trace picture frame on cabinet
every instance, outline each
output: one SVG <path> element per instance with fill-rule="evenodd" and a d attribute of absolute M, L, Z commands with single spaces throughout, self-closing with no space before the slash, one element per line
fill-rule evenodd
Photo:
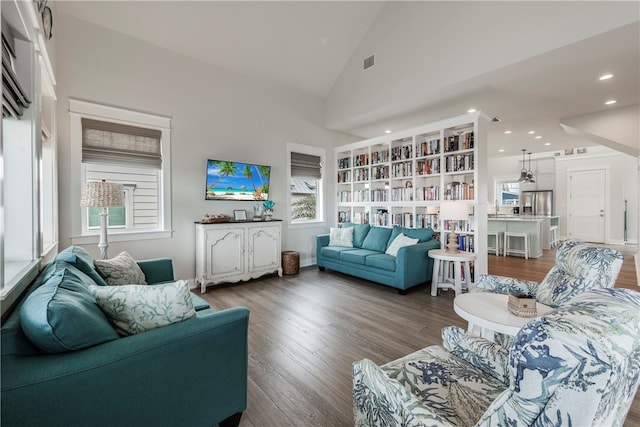
<path fill-rule="evenodd" d="M 246 221 L 247 219 L 247 211 L 245 210 L 235 210 L 233 211 L 234 215 L 234 220 L 237 221 Z"/>

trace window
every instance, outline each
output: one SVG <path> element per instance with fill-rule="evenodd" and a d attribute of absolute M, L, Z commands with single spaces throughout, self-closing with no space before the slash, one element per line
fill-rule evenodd
<path fill-rule="evenodd" d="M 124 185 L 125 206 L 108 208 L 109 237 L 111 241 L 170 237 L 170 157 L 170 119 L 138 112 L 70 99 L 70 131 L 74 153 L 78 166 L 77 174 L 80 186 L 87 181 L 104 180 Z M 90 243 L 97 239 L 100 228 L 100 208 L 79 208 L 81 212 L 81 227 L 73 233 L 72 243 Z"/>
<path fill-rule="evenodd" d="M 289 144 L 288 149 L 290 191 L 289 192 L 289 213 L 290 223 L 294 224 L 316 222 L 323 221 L 323 186 L 322 167 L 324 155 L 324 150 L 319 148 L 295 144 Z"/>
<path fill-rule="evenodd" d="M 520 185 L 518 181 L 499 181 L 497 184 L 496 192 L 499 205 L 502 206 L 511 207 L 518 206 L 519 202 L 519 197 Z"/>

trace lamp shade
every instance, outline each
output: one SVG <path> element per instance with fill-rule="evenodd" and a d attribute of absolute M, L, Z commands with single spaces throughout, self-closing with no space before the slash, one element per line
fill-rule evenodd
<path fill-rule="evenodd" d="M 116 207 L 124 205 L 124 190 L 122 184 L 119 184 L 103 181 L 94 181 L 86 182 L 83 187 L 80 205 L 83 207 L 97 207 L 101 208 L 108 207 Z"/>
<path fill-rule="evenodd" d="M 436 206 L 427 206 L 426 211 L 426 215 L 437 215 L 438 213 L 438 207 Z"/>
<path fill-rule="evenodd" d="M 469 216 L 469 207 L 467 203 L 463 201 L 451 200 L 446 200 L 441 202 L 440 209 L 440 218 L 444 220 L 467 220 Z"/>

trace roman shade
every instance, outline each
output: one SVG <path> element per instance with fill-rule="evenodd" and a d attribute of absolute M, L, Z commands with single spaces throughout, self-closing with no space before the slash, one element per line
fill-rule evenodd
<path fill-rule="evenodd" d="M 291 177 L 303 177 L 308 178 L 321 179 L 321 171 L 322 167 L 319 156 L 312 155 L 294 152 L 291 152 Z"/>
<path fill-rule="evenodd" d="M 14 71 L 13 63 L 16 56 L 15 44 L 12 32 L 10 26 L 3 18 L 1 22 L 2 44 L 2 99 L 3 117 L 11 117 L 20 118 L 23 114 L 24 109 L 28 108 L 31 102 L 19 81 L 17 76 Z"/>
<path fill-rule="evenodd" d="M 161 169 L 162 165 L 161 144 L 161 130 L 152 129 L 90 119 L 82 117 L 82 163 L 97 163 Z"/>

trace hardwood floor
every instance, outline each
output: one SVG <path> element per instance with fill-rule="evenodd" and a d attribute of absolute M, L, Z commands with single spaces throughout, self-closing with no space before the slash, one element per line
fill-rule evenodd
<path fill-rule="evenodd" d="M 452 310 L 453 291 L 440 292 L 439 297 L 430 297 L 428 284 L 414 288 L 405 296 L 400 296 L 394 289 L 331 271 L 320 272 L 313 266 L 301 270 L 300 274 L 281 277 L 273 276 L 240 284 L 209 288 L 207 293 L 202 295 L 216 310 L 242 305 L 250 308 L 248 406 L 239 425 L 243 427 L 353 426 L 351 391 L 351 363 L 367 357 L 380 365 L 427 346 L 441 343 L 440 329 L 450 325 L 467 326 Z M 555 262 L 553 249 L 537 259 L 489 256 L 489 273 L 540 281 Z M 616 286 L 638 289 L 631 253 L 625 255 L 625 262 Z M 640 425 L 640 396 L 636 396 L 625 426 Z"/>

